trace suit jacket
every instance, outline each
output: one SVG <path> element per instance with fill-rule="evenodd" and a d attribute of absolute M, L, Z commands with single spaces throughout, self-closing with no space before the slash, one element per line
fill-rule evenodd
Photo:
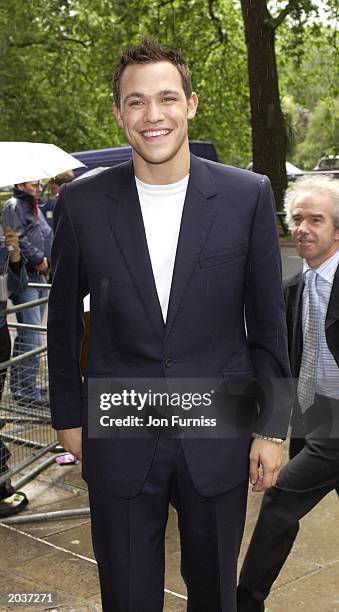
<path fill-rule="evenodd" d="M 304 286 L 302 271 L 284 281 L 284 294 L 286 306 L 286 314 L 288 333 L 288 345 L 290 362 L 292 375 L 294 379 L 298 379 L 300 370 L 303 346 L 302 321 L 302 298 Z M 325 333 L 328 346 L 339 368 L 339 265 L 334 277 L 334 279 L 325 321 Z M 296 399 L 292 416 L 292 437 L 304 437 L 305 431 L 300 407 Z"/>
<path fill-rule="evenodd" d="M 55 211 L 55 237 L 52 256 L 53 284 L 50 296 L 48 330 L 51 408 L 54 428 L 61 429 L 84 426 L 83 451 L 83 475 L 92 486 L 117 496 L 132 497 L 139 492 L 149 470 L 157 443 L 156 439 L 88 439 L 86 432 L 86 377 L 145 378 L 218 378 L 226 388 L 239 379 L 283 379 L 290 376 L 284 303 L 281 279 L 281 265 L 272 192 L 267 177 L 207 161 L 191 156 L 190 177 L 184 206 L 171 289 L 167 320 L 164 324 L 153 275 L 134 175 L 132 161 L 112 168 L 97 175 L 63 186 Z M 217 495 L 235 486 L 248 477 L 249 436 L 238 439 L 184 439 L 182 443 L 189 468 L 197 490 L 205 496 Z M 261 394 L 260 414 L 254 428 L 265 434 L 285 438 L 292 399 L 271 390 Z M 91 295 L 91 324 L 87 370 L 84 383 L 80 374 L 79 359 L 83 327 L 82 299 L 89 291 Z"/>
<path fill-rule="evenodd" d="M 288 333 L 288 345 L 292 376 L 298 379 L 300 368 L 303 345 L 302 326 L 302 298 L 304 286 L 302 271 L 284 281 L 284 294 L 286 306 L 286 313 Z M 325 321 L 325 334 L 328 347 L 339 367 L 339 265 L 334 276 L 334 279 Z"/>

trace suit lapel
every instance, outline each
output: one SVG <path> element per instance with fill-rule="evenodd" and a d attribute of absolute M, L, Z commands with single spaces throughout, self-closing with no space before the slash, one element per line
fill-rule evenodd
<path fill-rule="evenodd" d="M 133 164 L 130 162 L 121 166 L 120 180 L 111 185 L 111 193 L 106 193 L 109 198 L 116 200 L 115 205 L 109 207 L 109 215 L 111 226 L 131 276 L 147 314 L 151 320 L 160 338 L 163 339 L 165 329 L 151 264 L 138 194 L 134 177 Z"/>
<path fill-rule="evenodd" d="M 174 267 L 172 281 L 166 325 L 166 336 L 168 337 L 172 328 L 186 289 L 207 238 L 210 229 L 217 213 L 217 205 L 215 199 L 213 204 L 208 200 L 216 194 L 216 189 L 205 164 L 198 158 L 191 155 L 190 176 L 184 206 Z"/>
<path fill-rule="evenodd" d="M 328 306 L 325 324 L 326 333 L 332 325 L 339 319 L 339 266 L 338 266 L 333 280 L 333 284 Z"/>
<path fill-rule="evenodd" d="M 291 365 L 291 369 L 294 375 L 298 376 L 300 368 L 303 345 L 302 322 L 302 297 L 304 285 L 302 272 L 295 276 L 295 282 L 290 286 L 292 310 L 291 319 L 293 329 L 292 336 L 292 344 L 290 352 Z"/>
<path fill-rule="evenodd" d="M 134 177 L 133 164 L 130 162 L 121 166 L 119 178 L 117 175 L 105 196 L 116 201 L 114 206 L 109 205 L 109 220 L 116 239 L 136 288 L 148 315 L 155 327 L 160 338 L 164 338 L 165 325 L 163 319 L 152 268 L 137 190 Z M 217 193 L 211 177 L 202 161 L 191 155 L 190 177 L 185 200 L 173 273 L 166 327 L 166 336 L 170 333 L 186 288 L 200 255 L 217 212 L 217 205 L 212 206 L 208 200 Z"/>

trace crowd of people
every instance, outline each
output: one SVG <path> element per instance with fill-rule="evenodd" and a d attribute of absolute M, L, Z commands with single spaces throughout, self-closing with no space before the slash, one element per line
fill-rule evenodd
<path fill-rule="evenodd" d="M 46 297 L 46 290 L 44 286 L 50 278 L 51 249 L 53 238 L 53 212 L 57 196 L 61 185 L 74 179 L 74 173 L 70 171 L 52 178 L 48 183 L 49 199 L 41 198 L 41 184 L 39 180 L 15 184 L 13 194 L 4 207 L 2 218 L 3 241 L 0 246 L 0 310 L 5 310 L 9 295 L 13 304 L 18 305 Z M 38 356 L 34 356 L 10 367 L 10 387 L 13 400 L 20 406 L 49 406 L 48 390 L 37 385 L 39 362 Z M 0 364 L 9 360 L 11 354 L 15 357 L 39 347 L 41 343 L 41 333 L 36 329 L 18 328 L 12 352 L 9 332 L 5 316 L 0 316 Z M 14 491 L 11 481 L 7 479 L 0 487 L 0 517 L 4 518 L 21 511 L 27 506 L 28 500 L 23 492 Z M 46 303 L 25 309 L 17 313 L 17 321 L 31 326 L 42 326 Z M 0 440 L 0 475 L 3 476 L 8 470 L 9 450 L 2 440 Z M 2 395 L 6 374 L 6 367 L 0 370 L 0 402 Z M 41 286 L 30 287 L 27 283 L 34 283 Z"/>
<path fill-rule="evenodd" d="M 104 612 L 162 612 L 164 592 L 164 542 L 169 502 L 177 511 L 181 545 L 181 571 L 187 587 L 189 612 L 264 612 L 266 599 L 292 547 L 299 528 L 299 522 L 330 490 L 339 490 L 339 182 L 323 176 L 302 178 L 285 191 L 285 211 L 296 249 L 303 261 L 302 272 L 282 284 L 280 254 L 272 192 L 267 177 L 197 158 L 188 151 L 188 122 L 194 118 L 198 105 L 187 64 L 180 54 L 146 38 L 122 54 L 113 76 L 114 115 L 133 149 L 133 160 L 76 182 L 66 180 L 58 201 L 38 206 L 39 181 L 18 184 L 5 209 L 6 242 L 2 256 L 4 263 L 9 245 L 8 288 L 14 303 L 36 299 L 44 289 L 27 289 L 27 281 L 44 283 L 52 263 L 53 282 L 49 302 L 48 325 L 50 399 L 37 387 L 37 367 L 34 357 L 24 386 L 20 366 L 12 367 L 11 386 L 14 399 L 23 405 L 32 399 L 41 406 L 50 401 L 52 421 L 63 447 L 81 459 L 90 497 L 93 547 L 98 565 Z M 131 379 L 222 379 L 227 398 L 228 424 L 235 432 L 241 419 L 249 430 L 240 437 L 157 436 L 98 438 L 89 435 L 87 381 L 92 377 Z M 237 584 L 237 563 L 245 520 L 249 476 L 253 491 L 264 492 L 262 506 Z M 91 295 L 91 330 L 85 379 L 79 366 L 83 327 L 83 297 Z M 39 346 L 38 334 L 18 331 L 13 352 L 19 355 L 26 345 Z M 38 306 L 21 315 L 23 322 L 40 325 L 43 313 Z M 287 434 L 293 405 L 289 461 L 281 470 L 283 445 Z M 4 318 L 0 320 L 0 331 L 6 345 L 0 359 L 8 359 L 10 347 Z M 243 392 L 250 379 L 259 383 L 250 394 Z M 58 194 L 60 180 L 54 178 L 53 196 Z M 51 255 L 53 215 L 56 229 Z"/>

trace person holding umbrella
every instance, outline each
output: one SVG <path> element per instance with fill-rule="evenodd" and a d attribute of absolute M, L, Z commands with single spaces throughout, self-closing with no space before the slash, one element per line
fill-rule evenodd
<path fill-rule="evenodd" d="M 10 338 L 5 315 L 1 313 L 6 309 L 7 297 L 14 291 L 19 292 L 25 290 L 27 283 L 27 275 L 20 251 L 18 237 L 14 230 L 10 228 L 4 228 L 0 225 L 0 365 L 9 359 L 11 350 Z M 10 480 L 9 478 L 0 484 L 0 519 L 22 511 L 28 505 L 28 500 L 26 496 L 23 492 L 15 492 Z M 10 457 L 10 453 L 0 437 L 0 478 L 8 471 L 8 467 L 7 463 Z M 5 381 L 6 369 L 0 369 L 0 402 L 1 400 Z"/>
<path fill-rule="evenodd" d="M 29 283 L 40 284 L 42 288 L 34 287 L 28 287 L 23 291 L 13 293 L 12 300 L 15 305 L 40 299 L 47 295 L 43 287 L 48 274 L 51 249 L 53 238 L 53 232 L 39 208 L 40 180 L 35 180 L 16 184 L 12 196 L 5 205 L 3 217 L 5 224 L 14 228 L 19 236 L 20 247 L 26 261 Z M 11 389 L 14 399 L 21 404 L 45 405 L 47 399 L 37 385 L 37 378 L 39 363 L 39 357 L 35 356 L 11 368 Z M 16 356 L 39 347 L 41 343 L 41 334 L 33 330 L 19 329 L 14 343 L 13 356 Z M 18 321 L 25 324 L 37 326 L 41 325 L 46 304 L 27 309 L 17 314 Z"/>
<path fill-rule="evenodd" d="M 27 262 L 27 270 L 30 283 L 41 284 L 39 288 L 28 286 L 24 292 L 12 294 L 14 304 L 23 303 L 45 297 L 46 292 L 43 288 L 48 270 L 53 233 L 38 205 L 40 193 L 40 179 L 49 179 L 61 173 L 84 165 L 75 158 L 53 144 L 46 143 L 16 142 L 0 142 L 0 185 L 15 185 L 13 197 L 6 203 L 3 216 L 5 225 L 14 228 L 18 234 L 21 251 Z M 39 364 L 37 356 L 11 369 L 11 388 L 14 399 L 22 404 L 44 405 L 47 399 L 37 387 L 36 380 Z M 40 332 L 20 330 L 15 340 L 14 355 L 18 355 L 40 346 Z M 19 322 L 31 325 L 40 325 L 43 317 L 43 308 L 36 306 L 23 311 L 18 316 Z"/>

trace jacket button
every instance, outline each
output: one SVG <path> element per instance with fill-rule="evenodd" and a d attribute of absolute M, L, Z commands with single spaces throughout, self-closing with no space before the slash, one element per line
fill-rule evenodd
<path fill-rule="evenodd" d="M 165 358 L 164 363 L 167 368 L 171 368 L 173 364 L 173 360 L 169 358 Z"/>

